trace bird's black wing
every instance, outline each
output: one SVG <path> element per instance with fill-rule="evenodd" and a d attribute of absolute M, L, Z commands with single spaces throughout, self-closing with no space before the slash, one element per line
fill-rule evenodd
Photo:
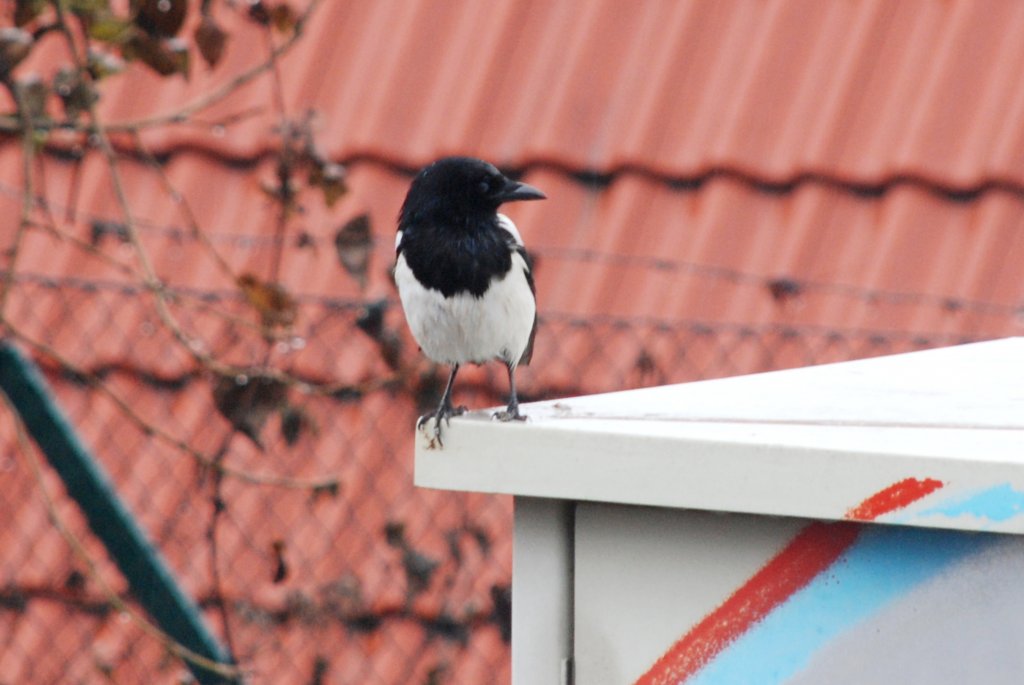
<path fill-rule="evenodd" d="M 527 282 L 534 297 L 536 300 L 536 291 L 535 284 L 532 273 L 533 267 L 533 259 L 523 245 L 516 241 L 514 237 L 506 232 L 508 236 L 507 242 L 510 248 L 522 257 L 526 265 L 525 275 Z M 535 313 L 534 319 L 528 343 L 518 363 L 522 365 L 528 365 L 532 358 L 535 337 L 537 329 L 537 314 Z"/>

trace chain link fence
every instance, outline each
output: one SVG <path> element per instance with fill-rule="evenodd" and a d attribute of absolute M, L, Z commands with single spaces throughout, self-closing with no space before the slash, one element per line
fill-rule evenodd
<path fill-rule="evenodd" d="M 253 683 L 302 684 L 508 683 L 509 679 L 511 500 L 507 497 L 427 491 L 412 487 L 412 426 L 417 415 L 437 401 L 447 371 L 427 364 L 409 342 L 397 303 L 298 298 L 295 325 L 272 333 L 252 323 L 252 311 L 238 293 L 174 290 L 165 297 L 182 330 L 200 332 L 216 349 L 200 349 L 168 327 L 154 305 L 156 295 L 137 284 L 59 279 L 20 274 L 6 304 L 16 343 L 39 363 L 70 421 L 116 483 L 117 489 Z M 0 419 L 0 462 L 5 494 L 0 504 L 0 683 L 189 683 L 189 671 L 118 599 L 134 606 L 123 581 L 52 474 L 16 438 L 15 420 L 7 411 Z M 580 317 L 547 313 L 541 321 L 533 364 L 519 372 L 525 401 L 700 379 L 915 350 L 966 341 L 966 336 Z M 501 404 L 506 390 L 505 372 L 496 365 L 462 373 L 456 401 L 474 407 Z M 205 355 L 235 370 L 198 363 Z"/>

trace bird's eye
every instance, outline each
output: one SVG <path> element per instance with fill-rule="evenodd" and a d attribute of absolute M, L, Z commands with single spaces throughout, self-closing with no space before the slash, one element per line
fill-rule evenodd
<path fill-rule="evenodd" d="M 489 176 L 480 181 L 478 186 L 481 193 L 489 195 L 499 192 L 504 185 L 502 177 L 499 175 L 497 176 Z"/>

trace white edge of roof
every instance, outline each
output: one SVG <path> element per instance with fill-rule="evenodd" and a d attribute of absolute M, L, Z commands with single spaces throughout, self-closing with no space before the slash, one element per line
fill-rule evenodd
<path fill-rule="evenodd" d="M 879 522 L 1024 534 L 1024 337 L 1001 340 L 813 367 L 525 405 L 527 424 L 504 424 L 488 420 L 483 412 L 455 419 L 444 432 L 444 447 L 432 449 L 420 432 L 416 444 L 416 484 L 425 487 L 530 496 L 839 520 L 869 497 L 909 478 L 943 485 L 907 507 L 880 517 Z M 999 494 L 984 501 L 986 491 Z"/>

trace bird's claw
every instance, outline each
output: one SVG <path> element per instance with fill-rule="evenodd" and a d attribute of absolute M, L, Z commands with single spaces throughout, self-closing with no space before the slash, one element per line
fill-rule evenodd
<path fill-rule="evenodd" d="M 429 437 L 431 450 L 437 447 L 443 447 L 441 423 L 443 420 L 446 426 L 450 426 L 450 417 L 462 415 L 468 411 L 467 407 L 463 406 L 454 407 L 449 405 L 441 408 L 436 411 L 422 416 L 417 420 L 417 429 L 422 430 L 427 423 L 433 420 L 433 435 Z"/>
<path fill-rule="evenodd" d="M 519 412 L 518 407 L 511 407 L 507 409 L 495 412 L 492 416 L 493 419 L 502 422 L 507 422 L 514 421 L 525 422 L 528 418 Z"/>

